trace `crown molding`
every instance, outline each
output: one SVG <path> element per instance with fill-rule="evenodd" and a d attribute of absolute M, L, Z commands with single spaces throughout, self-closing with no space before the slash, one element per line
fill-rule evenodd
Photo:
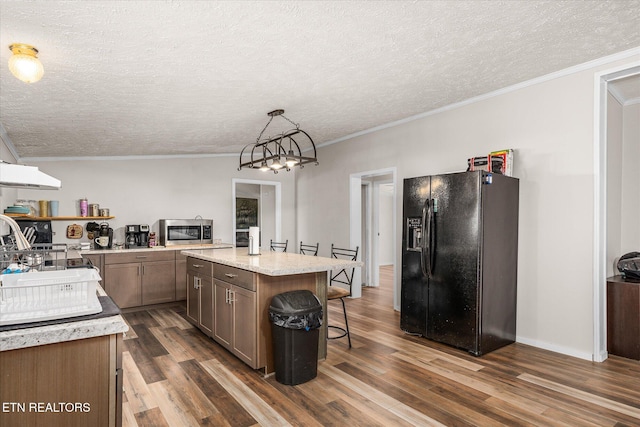
<path fill-rule="evenodd" d="M 623 60 L 636 55 L 640 55 L 640 47 L 636 47 L 628 50 L 587 62 L 529 80 L 459 102 L 392 122 L 358 132 L 323 143 L 317 145 L 318 148 L 323 147 L 388 128 L 393 127 L 455 109 L 488 99 L 502 95 L 545 82 L 577 73 L 616 61 Z"/>

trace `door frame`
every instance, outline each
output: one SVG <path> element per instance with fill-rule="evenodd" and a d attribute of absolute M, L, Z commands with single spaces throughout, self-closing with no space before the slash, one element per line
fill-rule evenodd
<path fill-rule="evenodd" d="M 593 270 L 592 274 L 593 288 L 593 346 L 592 359 L 596 362 L 602 362 L 607 359 L 606 304 L 606 274 L 607 218 L 606 214 L 607 198 L 606 190 L 607 182 L 607 104 L 608 84 L 619 79 L 640 74 L 640 61 L 636 61 L 611 69 L 596 73 L 594 80 L 594 197 Z"/>
<path fill-rule="evenodd" d="M 394 242 L 393 249 L 394 270 L 393 281 L 393 305 L 395 310 L 400 311 L 399 303 L 400 299 L 398 283 L 397 254 L 398 254 L 397 225 L 398 196 L 397 175 L 397 167 L 386 168 L 356 173 L 350 174 L 350 193 L 349 197 L 350 203 L 350 214 L 349 218 L 350 230 L 349 234 L 350 248 L 362 247 L 362 200 L 361 193 L 362 182 L 363 178 L 371 178 L 376 176 L 391 175 L 394 190 L 393 195 L 393 206 L 392 223 L 393 234 L 392 241 Z M 352 289 L 352 297 L 361 297 L 362 291 L 362 275 L 361 268 L 356 268 L 354 274 Z M 371 268 L 375 269 L 380 266 L 371 264 Z M 378 257 L 375 257 L 375 262 L 377 262 Z"/>
<path fill-rule="evenodd" d="M 231 205 L 232 213 L 231 217 L 232 219 L 232 242 L 235 247 L 236 241 L 236 184 L 240 183 L 245 184 L 266 185 L 275 186 L 275 239 L 280 242 L 281 236 L 281 183 L 276 181 L 270 181 L 256 180 L 236 178 L 232 178 L 232 207 Z"/>

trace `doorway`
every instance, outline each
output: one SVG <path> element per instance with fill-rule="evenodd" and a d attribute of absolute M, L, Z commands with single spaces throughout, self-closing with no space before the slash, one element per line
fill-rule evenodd
<path fill-rule="evenodd" d="M 232 216 L 233 244 L 240 247 L 248 245 L 248 226 L 260 226 L 260 246 L 265 248 L 270 240 L 279 241 L 281 236 L 281 182 L 239 179 L 232 179 Z"/>
<path fill-rule="evenodd" d="M 361 269 L 356 269 L 353 282 L 352 295 L 356 297 L 361 297 L 363 284 L 367 286 L 379 286 L 381 258 L 393 268 L 393 301 L 388 302 L 395 310 L 399 310 L 399 294 L 396 264 L 396 212 L 397 202 L 396 167 L 353 174 L 350 177 L 350 246 L 354 248 L 358 245 L 361 249 L 361 260 L 366 265 Z"/>
<path fill-rule="evenodd" d="M 606 290 L 607 266 L 609 257 L 607 253 L 608 238 L 607 225 L 607 205 L 608 201 L 607 188 L 608 111 L 607 102 L 611 84 L 618 81 L 634 76 L 640 77 L 640 61 L 632 64 L 595 74 L 594 156 L 594 232 L 593 293 L 593 360 L 597 362 L 602 362 L 607 359 Z"/>

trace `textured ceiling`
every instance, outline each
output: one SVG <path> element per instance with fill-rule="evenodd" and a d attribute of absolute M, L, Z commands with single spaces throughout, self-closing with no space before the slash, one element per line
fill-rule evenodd
<path fill-rule="evenodd" d="M 442 107 L 581 63 L 640 46 L 640 1 L 307 1 L 301 2 L 265 1 L 0 1 L 0 122 L 21 158 L 236 153 L 255 139 L 268 120 L 267 112 L 280 107 L 321 145 L 344 136 Z M 10 54 L 8 45 L 17 41 L 37 46 L 46 72 L 41 82 L 28 85 L 12 77 L 6 65 Z M 281 130 L 278 119 L 267 133 Z"/>

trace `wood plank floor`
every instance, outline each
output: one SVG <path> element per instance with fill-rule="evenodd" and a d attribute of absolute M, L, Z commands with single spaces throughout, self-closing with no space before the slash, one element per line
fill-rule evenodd
<path fill-rule="evenodd" d="M 383 267 L 381 271 L 381 288 L 364 288 L 362 299 L 346 300 L 354 348 L 348 349 L 346 339 L 328 341 L 328 359 L 319 363 L 317 379 L 295 386 L 285 386 L 252 370 L 184 320 L 184 306 L 180 304 L 126 313 L 125 317 L 131 328 L 125 340 L 123 426 L 412 426 L 444 425 L 449 426 L 640 426 L 640 362 L 612 356 L 605 363 L 594 363 L 516 343 L 479 358 L 419 337 L 405 335 L 399 328 L 399 314 L 392 310 L 391 268 Z M 332 324 L 342 318 L 339 302 L 331 302 L 329 312 Z"/>

